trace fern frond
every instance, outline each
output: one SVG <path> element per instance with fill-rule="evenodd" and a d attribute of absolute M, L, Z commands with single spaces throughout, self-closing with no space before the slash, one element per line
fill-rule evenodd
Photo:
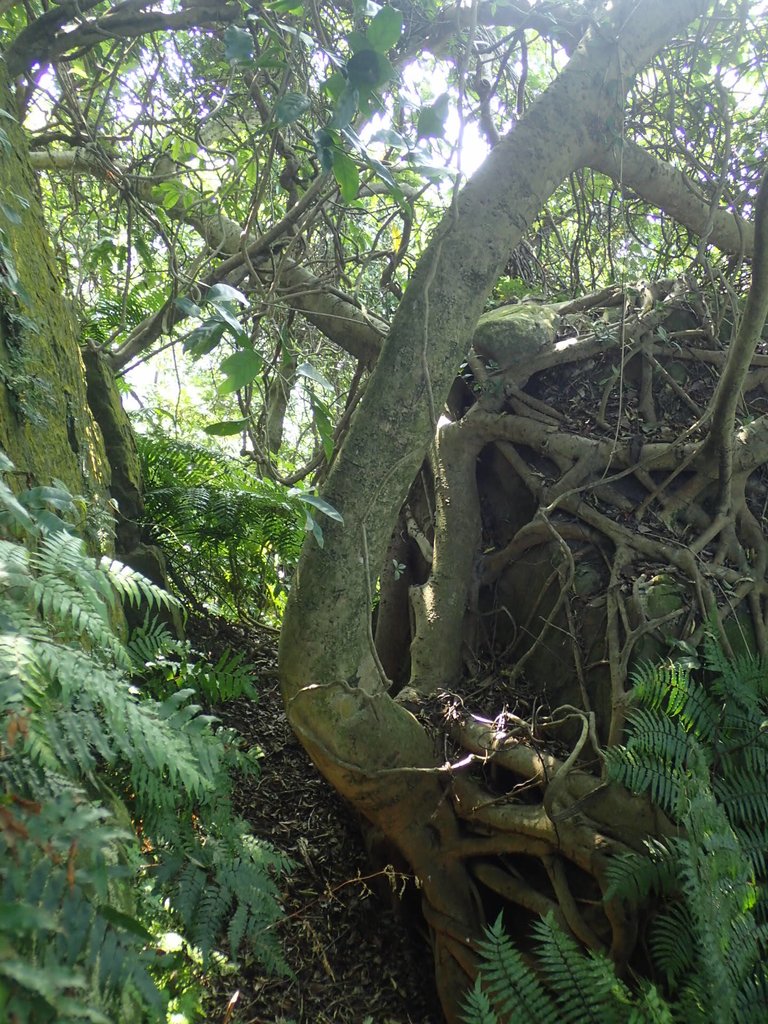
<path fill-rule="evenodd" d="M 579 946 L 557 926 L 551 914 L 544 919 L 536 922 L 533 929 L 537 942 L 537 956 L 548 984 L 560 1006 L 560 1024 L 579 1024 L 584 1021 L 600 1024 L 622 1024 L 626 1020 L 631 999 L 630 992 L 618 979 L 612 964 L 605 957 L 585 956 Z"/>
<path fill-rule="evenodd" d="M 138 607 L 144 602 L 150 610 L 155 607 L 176 608 L 180 607 L 180 602 L 170 593 L 141 574 L 115 559 L 109 559 L 103 556 L 98 565 L 116 593 L 131 606 Z"/>
<path fill-rule="evenodd" d="M 528 967 L 520 954 L 504 931 L 502 920 L 500 915 L 494 924 L 488 928 L 484 940 L 478 944 L 478 951 L 483 961 L 482 972 L 484 988 L 501 1018 L 513 1024 L 530 1024 L 535 1021 L 545 1024 L 559 1024 L 559 1009 L 536 976 Z"/>

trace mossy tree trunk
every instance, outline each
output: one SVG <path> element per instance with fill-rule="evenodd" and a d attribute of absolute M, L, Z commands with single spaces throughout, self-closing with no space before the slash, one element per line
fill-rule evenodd
<path fill-rule="evenodd" d="M 29 162 L 26 140 L 16 119 L 15 102 L 5 76 L 4 65 L 0 64 L 0 105 L 5 115 L 0 123 L 6 136 L 0 148 L 0 193 L 4 199 L 0 219 L 0 445 L 15 464 L 19 490 L 33 484 L 50 484 L 54 478 L 61 480 L 72 493 L 104 503 L 110 476 L 103 440 L 88 406 L 76 321 L 64 297 L 38 195 L 37 183 Z"/>
<path fill-rule="evenodd" d="M 7 139 L 0 145 L 0 277 L 0 446 L 15 465 L 15 490 L 61 481 L 72 494 L 84 498 L 92 510 L 102 509 L 94 522 L 115 524 L 92 538 L 96 545 L 116 550 L 124 560 L 160 583 L 164 581 L 164 564 L 158 550 L 141 542 L 141 475 L 133 434 L 116 388 L 112 370 L 98 353 L 80 350 L 78 322 L 64 294 L 39 197 L 37 181 L 29 159 L 26 138 L 17 121 L 13 94 L 0 62 L 0 108 L 5 112 L 0 123 Z"/>

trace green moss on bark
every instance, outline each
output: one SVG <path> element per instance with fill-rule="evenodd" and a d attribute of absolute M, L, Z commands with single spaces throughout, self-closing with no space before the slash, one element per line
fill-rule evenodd
<path fill-rule="evenodd" d="M 0 444 L 15 464 L 21 488 L 32 483 L 49 483 L 53 477 L 62 481 L 72 492 L 101 501 L 106 499 L 110 473 L 102 437 L 87 404 L 83 365 L 78 344 L 76 321 L 63 295 L 23 133 L 17 121 L 14 101 L 3 68 L 0 64 L 0 108 L 12 117 L 2 117 L 2 127 L 7 139 L 0 142 L 0 194 L 4 199 L 0 214 Z"/>

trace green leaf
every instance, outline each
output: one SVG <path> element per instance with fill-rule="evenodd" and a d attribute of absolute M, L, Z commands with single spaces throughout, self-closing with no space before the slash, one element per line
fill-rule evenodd
<path fill-rule="evenodd" d="M 221 421 L 205 426 L 203 431 L 212 436 L 232 436 L 241 433 L 247 426 L 249 422 L 248 418 L 229 421 Z"/>
<path fill-rule="evenodd" d="M 219 343 L 223 334 L 226 325 L 222 321 L 211 319 L 196 328 L 187 335 L 183 343 L 183 349 L 196 359 L 211 352 Z"/>
<path fill-rule="evenodd" d="M 70 511 L 74 509 L 74 503 L 71 494 L 62 488 L 39 486 L 24 491 L 19 497 L 29 509 L 41 509 L 47 504 L 63 511 Z"/>
<path fill-rule="evenodd" d="M 311 106 L 311 101 L 306 95 L 298 92 L 290 91 L 284 95 L 275 108 L 275 121 L 279 124 L 287 124 L 296 120 L 304 114 Z"/>
<path fill-rule="evenodd" d="M 263 360 L 260 354 L 251 349 L 247 349 L 236 352 L 225 359 L 221 364 L 221 369 L 226 375 L 228 379 L 218 387 L 218 395 L 224 396 L 250 384 L 263 369 Z"/>
<path fill-rule="evenodd" d="M 231 64 L 249 62 L 253 54 L 253 40 L 249 32 L 231 24 L 224 33 L 225 57 Z"/>
<path fill-rule="evenodd" d="M 242 325 L 231 309 L 228 303 L 220 302 L 210 303 L 216 311 L 217 315 L 211 318 L 214 321 L 223 322 L 223 330 L 229 328 L 236 340 L 241 340 L 245 338 L 245 331 Z"/>
<path fill-rule="evenodd" d="M 374 50 L 369 48 L 354 53 L 347 62 L 346 67 L 347 77 L 350 84 L 356 87 L 366 87 L 370 89 L 385 81 L 388 76 L 385 72 L 384 64 L 391 67 L 383 56 Z"/>
<path fill-rule="evenodd" d="M 333 101 L 338 103 L 344 93 L 348 88 L 347 78 L 339 71 L 335 71 L 323 84 L 323 90 Z"/>
<path fill-rule="evenodd" d="M 314 139 L 316 153 L 319 160 L 324 171 L 331 171 L 333 166 L 333 161 L 334 151 L 336 144 L 333 134 L 328 130 L 323 128 L 315 132 Z"/>
<path fill-rule="evenodd" d="M 389 192 L 402 208 L 407 211 L 409 209 L 407 201 L 404 194 L 388 169 L 382 162 L 370 157 L 366 152 L 365 159 L 367 164 L 374 172 L 387 186 Z"/>
<path fill-rule="evenodd" d="M 237 302 L 245 306 L 248 301 L 244 294 L 237 289 L 224 283 L 217 283 L 210 288 L 206 295 L 206 301 L 213 303 L 221 301 L 232 302 Z"/>
<path fill-rule="evenodd" d="M 14 209 L 5 203 L 0 201 L 0 211 L 10 223 L 16 226 L 22 224 L 22 218 Z"/>
<path fill-rule="evenodd" d="M 359 107 L 359 90 L 349 82 L 339 98 L 329 126 L 336 128 L 344 128 L 351 122 Z"/>
<path fill-rule="evenodd" d="M 297 376 L 302 376 L 312 380 L 328 390 L 334 390 L 332 385 L 322 373 L 309 363 L 305 362 L 298 366 L 296 372 Z"/>
<path fill-rule="evenodd" d="M 368 27 L 366 35 L 371 46 L 377 51 L 385 52 L 395 45 L 398 41 L 402 32 L 403 20 L 402 12 L 393 7 L 385 6 L 378 12 Z"/>
<path fill-rule="evenodd" d="M 359 171 L 357 165 L 353 159 L 341 149 L 335 149 L 333 153 L 332 171 L 338 184 L 342 198 L 349 203 L 357 197 L 359 187 Z"/>
<path fill-rule="evenodd" d="M 434 103 L 420 111 L 418 119 L 417 132 L 417 139 L 428 138 L 444 138 L 445 124 L 448 112 L 449 102 L 449 97 L 447 93 L 443 93 Z"/>
<path fill-rule="evenodd" d="M 312 402 L 312 406 L 315 425 L 317 429 L 326 459 L 330 461 L 334 449 L 333 426 L 329 414 L 329 410 L 325 404 L 315 397 Z"/>
<path fill-rule="evenodd" d="M 26 510 L 19 502 L 5 483 L 0 480 L 0 521 L 4 521 L 9 518 L 20 528 L 29 533 L 33 533 L 35 529 L 35 523 Z"/>
<path fill-rule="evenodd" d="M 343 518 L 336 508 L 324 499 L 311 493 L 294 488 L 292 488 L 288 493 L 304 503 L 308 504 L 322 512 L 331 519 L 343 524 Z"/>
<path fill-rule="evenodd" d="M 364 33 L 357 31 L 353 31 L 346 35 L 346 41 L 353 54 L 371 48 L 371 43 L 368 38 Z"/>
<path fill-rule="evenodd" d="M 398 150 L 408 150 L 408 144 L 402 135 L 392 129 L 382 129 L 371 135 L 371 142 L 380 142 Z"/>
<path fill-rule="evenodd" d="M 150 932 L 135 918 L 116 909 L 108 904 L 103 904 L 98 908 L 98 912 L 101 917 L 114 926 L 137 936 L 149 943 L 153 942 L 154 938 Z"/>
<path fill-rule="evenodd" d="M 321 549 L 324 547 L 324 538 L 322 529 L 315 519 L 311 512 L 307 511 L 306 516 L 305 530 L 312 533 L 315 538 L 318 545 Z"/>
<path fill-rule="evenodd" d="M 176 307 L 186 316 L 198 316 L 201 314 L 201 310 L 199 306 L 187 297 L 182 296 L 176 299 L 175 302 Z"/>

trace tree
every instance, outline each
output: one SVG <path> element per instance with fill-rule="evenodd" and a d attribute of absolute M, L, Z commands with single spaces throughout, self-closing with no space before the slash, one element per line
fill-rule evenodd
<path fill-rule="evenodd" d="M 760 43 L 744 6 L 699 0 L 586 3 L 384 7 L 370 20 L 361 8 L 309 10 L 288 1 L 269 5 L 60 4 L 48 10 L 5 8 L 6 64 L 29 115 L 32 167 L 69 174 L 69 185 L 44 183 L 49 208 L 91 208 L 77 245 L 65 217 L 57 239 L 89 341 L 120 372 L 193 316 L 199 323 L 184 345 L 201 359 L 229 338 L 220 394 L 237 393 L 237 406 L 218 431 L 242 434 L 243 454 L 276 479 L 293 482 L 319 470 L 325 500 L 344 517 L 307 542 L 282 628 L 281 671 L 289 720 L 319 769 L 410 867 L 419 882 L 446 1017 L 456 1020 L 489 892 L 533 914 L 554 908 L 576 936 L 624 961 L 632 956 L 636 924 L 614 900 L 599 915 L 583 908 L 600 899 L 608 860 L 665 822 L 577 765 L 623 734 L 628 663 L 660 629 L 692 657 L 707 622 L 765 653 L 765 540 L 753 492 L 764 456 L 764 417 L 737 424 L 738 397 L 761 386 L 764 355 L 754 356 L 768 311 L 764 266 L 765 198 L 757 182 L 764 127 L 754 90 Z M 507 730 L 456 713 L 451 730 L 457 749 L 450 764 L 423 724 L 425 698 L 461 682 L 468 653 L 497 659 L 516 643 L 504 616 L 534 635 L 514 651 L 532 686 L 557 673 L 545 696 L 553 708 L 564 705 L 566 757 L 539 750 L 535 722 L 509 719 Z M 491 149 L 472 179 L 449 190 L 440 221 L 414 199 L 424 182 L 423 151 L 403 137 L 438 138 L 457 100 L 460 136 L 474 115 Z M 348 394 L 336 427 L 311 392 L 306 466 L 281 464 L 279 456 L 291 389 L 299 378 L 328 379 L 303 357 L 307 344 Z M 589 362 L 609 375 L 582 431 L 530 383 Z M 391 81 L 390 58 L 402 67 L 426 51 L 452 65 L 448 91 L 408 105 Z M 522 285 L 555 286 L 562 301 L 483 311 L 509 266 Z M 518 803 L 496 801 L 459 747 L 481 761 L 492 758 L 527 795 Z M 726 350 L 692 280 L 695 275 L 727 296 L 734 339 Z M 357 132 L 392 94 L 392 127 L 382 128 L 383 158 Z M 583 566 L 593 573 L 586 594 L 602 600 L 584 663 L 587 604 L 573 601 Z M 686 390 L 689 363 L 716 368 L 720 382 L 711 400 Z M 655 384 L 688 409 L 688 428 L 668 436 Z M 643 266 L 692 277 L 644 287 L 636 305 L 627 285 Z M 319 347 L 316 336 L 309 324 L 356 361 L 357 371 Z M 619 310 L 614 324 L 581 316 L 602 306 Z M 753 278 L 745 308 L 737 300 L 749 256 Z M 383 225 L 398 224 L 399 243 L 380 247 Z M 468 635 L 487 617 L 500 639 Z M 529 580 L 514 574 L 515 559 L 529 551 Z M 523 857 L 524 880 L 502 866 L 512 855 Z M 105 196 L 121 203 L 108 231 Z M 682 385 L 670 365 L 670 350 L 683 362 Z M 557 52 L 546 66 L 539 35 Z M 160 262 L 167 251 L 171 284 Z"/>

